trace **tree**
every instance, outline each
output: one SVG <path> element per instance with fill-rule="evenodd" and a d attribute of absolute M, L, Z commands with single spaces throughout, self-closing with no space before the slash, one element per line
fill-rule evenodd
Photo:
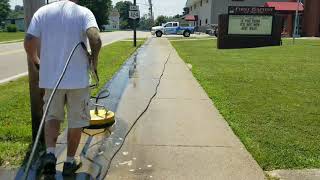
<path fill-rule="evenodd" d="M 178 14 L 172 17 L 176 19 L 180 19 L 184 16 L 179 14 Z"/>
<path fill-rule="evenodd" d="M 11 11 L 10 8 L 9 0 L 0 0 L 0 23 L 6 19 L 7 19 L 8 16 Z"/>
<path fill-rule="evenodd" d="M 79 4 L 86 7 L 92 11 L 97 21 L 99 28 L 102 28 L 102 25 L 108 24 L 109 16 L 110 12 L 112 9 L 112 4 L 111 0 L 79 0 Z"/>
<path fill-rule="evenodd" d="M 161 15 L 160 17 L 159 15 L 155 21 L 155 24 L 160 26 L 164 23 L 172 21 L 176 20 L 175 19 L 175 18 L 167 16 L 165 16 Z"/>
<path fill-rule="evenodd" d="M 16 5 L 14 9 L 14 11 L 15 11 L 19 12 L 24 10 L 23 6 L 17 5 Z"/>
<path fill-rule="evenodd" d="M 166 19 L 166 17 L 162 15 L 160 16 L 158 16 L 155 21 L 155 24 L 161 26 L 162 24 L 167 22 Z"/>
<path fill-rule="evenodd" d="M 164 16 L 162 15 L 157 17 L 156 21 L 155 19 L 155 24 L 160 26 L 164 23 L 170 22 L 174 21 L 181 22 L 182 19 L 180 18 L 183 16 L 178 14 L 174 16 Z"/>
<path fill-rule="evenodd" d="M 116 8 L 120 14 L 120 28 L 123 29 L 132 29 L 134 24 L 134 20 L 130 19 L 129 18 L 129 14 L 130 6 L 134 5 L 133 4 L 132 2 L 128 1 L 119 1 L 121 2 L 116 3 L 115 9 Z"/>
<path fill-rule="evenodd" d="M 16 5 L 14 9 L 15 10 L 13 10 L 10 12 L 8 17 L 11 18 L 19 18 L 24 16 L 24 12 L 23 7 L 24 6 Z"/>
<path fill-rule="evenodd" d="M 139 26 L 138 29 L 143 30 L 151 30 L 152 26 L 153 26 L 153 22 L 152 19 L 148 18 L 147 14 L 146 16 L 145 14 L 144 16 L 140 18 Z"/>

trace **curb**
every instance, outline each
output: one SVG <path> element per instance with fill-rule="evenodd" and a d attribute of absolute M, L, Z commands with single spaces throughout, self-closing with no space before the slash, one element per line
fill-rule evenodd
<path fill-rule="evenodd" d="M 13 76 L 0 80 L 0 85 L 5 83 L 9 83 L 8 82 L 16 80 L 20 78 L 28 75 L 28 72 L 26 72 Z"/>
<path fill-rule="evenodd" d="M 0 42 L 0 44 L 14 43 L 19 42 L 21 42 L 25 39 L 17 39 L 19 40 L 5 41 Z"/>

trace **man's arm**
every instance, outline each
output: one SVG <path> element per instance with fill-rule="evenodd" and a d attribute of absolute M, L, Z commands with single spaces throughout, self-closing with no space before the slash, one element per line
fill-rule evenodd
<path fill-rule="evenodd" d="M 87 36 L 88 37 L 91 50 L 91 56 L 90 58 L 92 62 L 93 67 L 97 70 L 98 58 L 98 57 L 102 44 L 98 29 L 94 27 L 90 27 L 86 32 Z"/>
<path fill-rule="evenodd" d="M 35 65 L 38 69 L 40 62 L 40 58 L 38 56 L 38 48 L 40 44 L 40 39 L 32 35 L 27 33 L 25 37 L 24 43 L 24 47 L 27 54 L 28 60 L 31 60 Z"/>

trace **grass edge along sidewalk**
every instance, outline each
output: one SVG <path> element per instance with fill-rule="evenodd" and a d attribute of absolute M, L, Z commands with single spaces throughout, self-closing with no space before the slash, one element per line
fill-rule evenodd
<path fill-rule="evenodd" d="M 206 41 L 195 41 L 191 43 L 186 41 L 171 42 L 181 57 L 187 63 L 192 64 L 192 73 L 207 93 L 236 134 L 241 140 L 249 151 L 264 170 L 285 169 L 320 168 L 320 96 L 319 92 L 320 86 L 320 50 L 320 41 L 304 40 L 296 41 L 296 45 L 292 45 L 291 40 L 284 40 L 284 46 L 244 49 L 220 50 L 216 49 L 216 39 Z"/>
<path fill-rule="evenodd" d="M 27 76 L 17 80 L 0 85 L 0 166 L 7 168 L 20 166 L 31 141 L 31 121 L 29 95 L 28 80 Z M 122 65 L 137 49 L 133 47 L 132 42 L 116 42 L 102 48 L 99 59 L 99 75 L 101 80 L 99 89 L 106 84 L 119 69 Z M 145 42 L 138 42 L 138 47 L 144 43 Z"/>
<path fill-rule="evenodd" d="M 17 42 L 23 41 L 25 34 L 24 32 L 0 32 L 0 44 L 6 43 Z"/>

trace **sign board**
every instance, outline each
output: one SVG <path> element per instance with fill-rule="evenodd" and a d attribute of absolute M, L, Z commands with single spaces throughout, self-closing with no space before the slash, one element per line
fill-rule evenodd
<path fill-rule="evenodd" d="M 283 31 L 283 19 L 282 15 L 275 14 L 275 8 L 263 7 L 233 6 L 229 6 L 227 14 L 219 14 L 219 27 L 217 45 L 218 49 L 251 48 L 269 46 L 277 46 L 281 45 L 281 34 Z"/>
<path fill-rule="evenodd" d="M 135 6 L 134 5 L 130 6 L 130 11 L 139 11 L 139 6 Z"/>
<path fill-rule="evenodd" d="M 273 20 L 274 12 L 274 8 L 264 7 L 237 7 L 231 6 L 228 10 L 229 17 L 228 22 L 228 34 L 231 35 L 258 35 L 271 36 L 272 34 Z"/>
<path fill-rule="evenodd" d="M 274 15 L 274 10 L 276 10 L 272 7 L 259 7 L 241 6 L 229 6 L 228 9 L 228 14 L 231 15 Z"/>
<path fill-rule="evenodd" d="M 273 16 L 253 15 L 229 15 L 229 17 L 228 34 L 251 35 L 271 35 L 272 33 Z"/>
<path fill-rule="evenodd" d="M 140 17 L 140 11 L 129 11 L 129 18 L 132 19 L 139 19 Z"/>

